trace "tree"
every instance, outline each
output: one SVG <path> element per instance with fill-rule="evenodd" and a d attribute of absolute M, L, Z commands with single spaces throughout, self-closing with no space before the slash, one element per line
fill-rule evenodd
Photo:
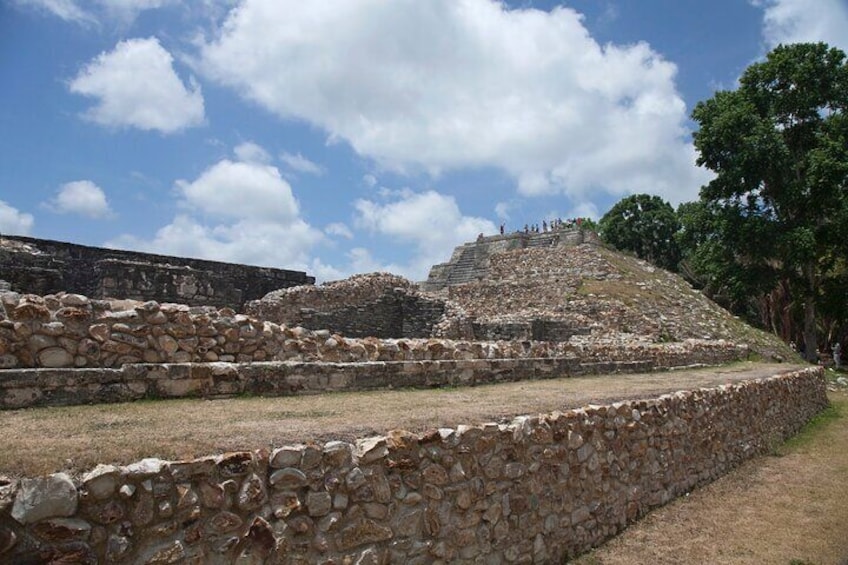
<path fill-rule="evenodd" d="M 639 194 L 626 197 L 613 206 L 600 220 L 599 229 L 602 240 L 620 250 L 629 251 L 648 262 L 669 270 L 676 271 L 680 256 L 679 248 L 674 236 L 680 228 L 674 209 L 660 197 L 646 194 Z"/>
<path fill-rule="evenodd" d="M 701 259 L 710 254 L 726 262 L 723 275 L 727 279 L 713 283 L 737 286 L 737 290 L 771 292 L 782 282 L 803 309 L 803 336 L 807 360 L 814 360 L 817 346 L 816 305 L 822 298 L 822 281 L 830 279 L 833 269 L 845 259 L 848 212 L 848 70 L 843 51 L 821 43 L 778 46 L 761 62 L 752 65 L 743 73 L 738 90 L 717 92 L 711 99 L 698 103 L 691 116 L 700 125 L 693 138 L 700 155 L 697 162 L 717 173 L 715 179 L 701 189 L 701 202 L 717 235 L 704 252 L 698 251 Z"/>

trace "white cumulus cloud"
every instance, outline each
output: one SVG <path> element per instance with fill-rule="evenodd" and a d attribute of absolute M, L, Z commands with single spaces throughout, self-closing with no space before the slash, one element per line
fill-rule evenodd
<path fill-rule="evenodd" d="M 275 167 L 256 162 L 234 161 L 223 159 L 206 170 L 195 181 L 178 180 L 176 185 L 182 198 L 182 206 L 216 218 L 238 218 L 271 221 L 288 222 L 296 218 L 299 212 L 298 205 L 290 186 L 281 176 L 279 170 Z"/>
<path fill-rule="evenodd" d="M 306 222 L 299 216 L 299 206 L 290 186 L 282 177 L 277 168 L 254 160 L 265 151 L 257 145 L 243 145 L 236 148 L 237 160 L 223 159 L 212 165 L 192 181 L 180 180 L 175 183 L 180 211 L 169 224 L 160 228 L 150 240 L 131 235 L 123 235 L 107 243 L 109 246 L 240 263 L 305 270 L 320 266 L 322 273 L 332 273 L 332 268 L 318 264 L 310 256 L 311 249 L 325 239 L 323 233 Z M 238 155 L 252 160 L 238 160 Z"/>
<path fill-rule="evenodd" d="M 28 235 L 34 223 L 34 217 L 30 214 L 21 212 L 17 209 L 4 201 L 0 199 L 0 234 L 7 233 L 5 234 Z"/>
<path fill-rule="evenodd" d="M 47 208 L 57 213 L 64 214 L 75 214 L 91 218 L 107 218 L 113 214 L 103 190 L 93 182 L 89 180 L 81 180 L 65 183 L 59 188 L 55 197 L 45 203 Z"/>
<path fill-rule="evenodd" d="M 600 191 L 611 193 L 652 192 L 674 201 L 692 199 L 710 175 L 694 166 L 695 153 L 688 138 L 686 107 L 675 85 L 676 66 L 642 43 L 630 45 L 600 45 L 588 32 L 579 13 L 562 6 L 548 12 L 529 9 L 511 10 L 495 0 L 473 0 L 304 2 L 293 0 L 245 0 L 232 10 L 216 36 L 202 44 L 199 68 L 211 79 L 229 86 L 283 118 L 305 120 L 326 130 L 329 140 L 344 139 L 361 155 L 374 159 L 383 167 L 405 170 L 415 168 L 431 172 L 468 167 L 495 166 L 512 174 L 523 194 L 560 192 L 583 198 Z"/>
<path fill-rule="evenodd" d="M 145 130 L 156 130 L 166 134 L 202 124 L 204 120 L 204 102 L 200 87 L 191 80 L 187 88 L 174 71 L 172 55 L 160 45 L 158 39 L 153 37 L 144 39 L 131 39 L 118 43 L 113 51 L 101 53 L 84 68 L 69 84 L 71 92 L 96 99 L 98 103 L 84 113 L 86 118 L 98 124 L 110 127 L 133 127 Z"/>
<path fill-rule="evenodd" d="M 394 265 L 386 268 L 415 280 L 425 279 L 431 265 L 445 261 L 455 246 L 474 239 L 480 234 L 493 235 L 497 228 L 490 220 L 463 215 L 454 198 L 431 190 L 423 193 L 408 193 L 387 204 L 364 199 L 357 200 L 354 204 L 356 212 L 356 223 L 358 227 L 414 245 L 415 253 L 405 265 Z M 368 253 L 360 249 L 355 256 L 360 265 L 372 261 Z"/>
<path fill-rule="evenodd" d="M 755 0 L 754 4 L 764 8 L 764 38 L 770 48 L 782 43 L 813 42 L 823 41 L 844 50 L 848 49 L 848 4 L 843 0 Z"/>

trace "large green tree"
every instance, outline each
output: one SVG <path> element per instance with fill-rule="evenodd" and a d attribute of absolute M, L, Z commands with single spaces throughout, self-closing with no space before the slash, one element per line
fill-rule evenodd
<path fill-rule="evenodd" d="M 716 172 L 716 178 L 701 190 L 701 202 L 715 235 L 697 255 L 726 263 L 714 274 L 725 278 L 712 282 L 738 292 L 770 292 L 783 284 L 803 310 L 803 335 L 807 358 L 813 360 L 817 345 L 816 306 L 822 299 L 822 283 L 832 278 L 834 270 L 848 254 L 848 114 L 848 68 L 844 52 L 821 43 L 779 46 L 745 71 L 736 90 L 717 92 L 711 99 L 698 103 L 691 116 L 700 125 L 693 138 L 700 155 L 697 162 Z"/>
<path fill-rule="evenodd" d="M 626 197 L 614 205 L 601 219 L 598 226 L 600 235 L 603 240 L 620 250 L 629 251 L 641 258 L 663 268 L 676 271 L 680 255 L 675 236 L 680 227 L 674 210 L 671 205 L 659 197 L 646 194 L 639 194 Z"/>

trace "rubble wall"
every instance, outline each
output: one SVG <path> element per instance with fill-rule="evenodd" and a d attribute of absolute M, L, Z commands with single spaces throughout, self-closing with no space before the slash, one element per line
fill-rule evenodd
<path fill-rule="evenodd" d="M 0 240 L 0 277 L 8 282 L 14 291 L 44 295 L 64 291 L 100 298 L 106 297 L 177 302 L 192 305 L 208 305 L 241 309 L 247 301 L 259 298 L 273 290 L 298 285 L 313 284 L 315 279 L 302 272 L 296 271 L 99 248 L 19 236 L 3 236 Z"/>
<path fill-rule="evenodd" d="M 432 336 L 437 325 L 441 322 L 446 310 L 445 300 L 420 295 L 415 284 L 404 278 L 386 273 L 370 273 L 316 286 L 302 286 L 274 291 L 259 300 L 250 301 L 246 306 L 245 313 L 256 318 L 290 326 L 300 326 L 315 330 L 324 329 L 350 337 L 407 338 L 422 338 Z"/>
<path fill-rule="evenodd" d="M 122 563 L 474 563 L 559 562 L 598 545 L 652 509 L 714 479 L 793 434 L 827 404 L 822 368 L 810 368 L 767 379 L 536 416 L 517 417 L 511 424 L 464 425 L 417 435 L 400 430 L 350 443 L 335 441 L 231 453 L 186 461 L 148 459 L 126 466 L 100 465 L 79 478 L 60 473 L 43 477 L 0 480 L 0 561 L 12 563 L 45 562 Z"/>
<path fill-rule="evenodd" d="M 116 369 L 13 369 L 0 372 L 0 410 L 52 406 L 121 402 L 151 399 L 195 397 L 213 398 L 246 394 L 268 396 L 285 396 L 346 391 L 384 390 L 394 388 L 429 388 L 451 386 L 471 386 L 525 380 L 657 371 L 696 365 L 718 365 L 738 360 L 747 354 L 748 349 L 716 344 L 695 343 L 672 347 L 659 345 L 639 348 L 586 350 L 580 358 L 570 357 L 444 360 L 339 363 L 315 362 L 191 363 L 177 364 L 128 364 Z"/>
<path fill-rule="evenodd" d="M 152 302 L 113 303 L 71 294 L 41 296 L 6 293 L 0 296 L 0 407 L 11 408 L 184 396 L 212 396 L 243 393 L 286 394 L 332 390 L 359 390 L 395 386 L 439 386 L 623 371 L 633 372 L 703 364 L 716 365 L 748 357 L 748 347 L 723 341 L 691 340 L 663 345 L 628 341 L 593 341 L 582 345 L 542 341 L 461 341 L 435 338 L 411 339 L 347 338 L 329 331 L 283 326 L 221 309 Z"/>
<path fill-rule="evenodd" d="M 285 326 L 236 313 L 232 310 L 153 302 L 112 302 L 89 299 L 85 296 L 61 293 L 44 297 L 5 292 L 0 299 L 0 369 L 36 367 L 52 368 L 115 367 L 136 363 L 175 363 L 285 361 L 357 362 L 549 357 L 564 356 L 580 349 L 565 343 L 521 342 L 475 342 L 440 339 L 406 339 L 348 338 L 328 331 Z"/>

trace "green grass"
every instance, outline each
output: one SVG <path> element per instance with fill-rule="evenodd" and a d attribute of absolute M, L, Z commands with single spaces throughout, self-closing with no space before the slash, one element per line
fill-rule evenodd
<path fill-rule="evenodd" d="M 783 455 L 803 448 L 812 442 L 817 434 L 830 424 L 843 418 L 848 411 L 848 400 L 841 397 L 838 400 L 834 399 L 829 406 L 815 416 L 804 426 L 800 432 L 786 441 L 775 450 L 777 455 Z"/>

